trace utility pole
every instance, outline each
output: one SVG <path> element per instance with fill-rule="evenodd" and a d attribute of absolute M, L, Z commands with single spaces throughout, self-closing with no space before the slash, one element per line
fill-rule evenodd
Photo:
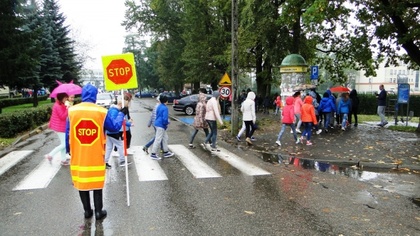
<path fill-rule="evenodd" d="M 232 50 L 231 54 L 232 58 L 232 69 L 231 73 L 232 81 L 232 95 L 233 93 L 232 102 L 231 126 L 231 134 L 236 136 L 238 132 L 239 120 L 239 115 L 237 106 L 236 102 L 238 99 L 238 93 L 237 95 L 238 87 L 238 31 L 238 0 L 232 0 L 232 10 L 231 15 L 232 19 L 231 39 L 232 41 Z"/>

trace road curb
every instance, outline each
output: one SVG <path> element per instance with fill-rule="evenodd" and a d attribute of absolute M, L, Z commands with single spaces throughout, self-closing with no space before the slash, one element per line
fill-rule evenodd
<path fill-rule="evenodd" d="M 48 123 L 46 123 L 23 135 L 19 137 L 13 142 L 11 146 L 13 147 L 17 144 L 28 139 L 29 138 L 34 136 L 48 129 Z"/>

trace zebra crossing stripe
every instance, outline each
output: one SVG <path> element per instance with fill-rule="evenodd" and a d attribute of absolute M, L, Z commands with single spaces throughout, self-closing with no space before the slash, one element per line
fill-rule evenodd
<path fill-rule="evenodd" d="M 153 181 L 168 180 L 168 179 L 165 173 L 159 164 L 159 161 L 154 160 L 150 158 L 150 155 L 145 153 L 140 146 L 136 146 L 129 148 L 134 152 L 133 159 L 134 159 L 137 172 L 139 179 L 139 181 Z"/>
<path fill-rule="evenodd" d="M 192 152 L 189 149 L 182 145 L 168 145 L 168 147 L 172 152 L 176 154 L 176 156 L 182 163 L 192 174 L 195 178 L 215 178 L 222 177 L 221 175 L 214 170 L 199 158 Z"/>
<path fill-rule="evenodd" d="M 13 151 L 4 156 L 5 157 L 0 158 L 0 176 L 2 175 L 12 167 L 18 163 L 33 152 L 33 150 L 23 150 L 21 151 Z"/>
<path fill-rule="evenodd" d="M 61 167 L 61 160 L 58 152 L 52 159 L 51 164 L 46 158 L 28 175 L 12 190 L 22 190 L 37 189 L 46 188 L 54 177 Z"/>
<path fill-rule="evenodd" d="M 231 165 L 239 170 L 243 173 L 247 175 L 253 176 L 264 175 L 271 175 L 271 173 L 264 170 L 248 162 L 223 148 L 219 148 L 221 152 L 214 152 L 214 154 L 218 156 L 221 159 L 227 162 Z"/>

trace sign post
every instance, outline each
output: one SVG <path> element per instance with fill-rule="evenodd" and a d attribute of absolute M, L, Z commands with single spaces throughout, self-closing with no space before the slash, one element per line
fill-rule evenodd
<path fill-rule="evenodd" d="M 122 103 L 122 108 L 124 108 L 124 89 L 129 89 L 138 87 L 135 65 L 134 55 L 131 53 L 124 54 L 105 56 L 102 57 L 102 61 L 104 73 L 105 87 L 106 90 L 117 90 L 121 89 Z M 126 181 L 127 202 L 127 206 L 130 206 L 129 190 L 128 167 L 127 153 L 126 136 L 126 127 L 125 118 L 124 116 L 123 125 L 123 142 L 125 163 Z"/>

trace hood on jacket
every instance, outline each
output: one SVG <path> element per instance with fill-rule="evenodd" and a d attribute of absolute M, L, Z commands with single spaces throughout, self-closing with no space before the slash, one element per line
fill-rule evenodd
<path fill-rule="evenodd" d="M 294 98 L 291 96 L 290 96 L 286 98 L 286 104 L 289 105 L 293 105 L 294 101 Z"/>
<path fill-rule="evenodd" d="M 326 90 L 326 92 L 330 97 L 331 95 L 332 94 L 330 90 L 328 90 L 330 89 Z"/>
<path fill-rule="evenodd" d="M 304 98 L 304 103 L 307 104 L 312 104 L 313 103 L 313 99 L 312 96 L 308 95 Z"/>
<path fill-rule="evenodd" d="M 357 95 L 357 91 L 358 90 L 355 89 L 351 90 L 350 95 L 350 97 L 356 97 Z"/>
<path fill-rule="evenodd" d="M 96 99 L 98 91 L 97 88 L 89 83 L 83 87 L 82 90 L 82 94 L 81 99 L 82 97 L 82 102 L 87 102 L 96 103 Z"/>
<path fill-rule="evenodd" d="M 247 98 L 248 99 L 254 100 L 256 96 L 254 92 L 250 91 L 249 93 L 248 91 Z"/>

